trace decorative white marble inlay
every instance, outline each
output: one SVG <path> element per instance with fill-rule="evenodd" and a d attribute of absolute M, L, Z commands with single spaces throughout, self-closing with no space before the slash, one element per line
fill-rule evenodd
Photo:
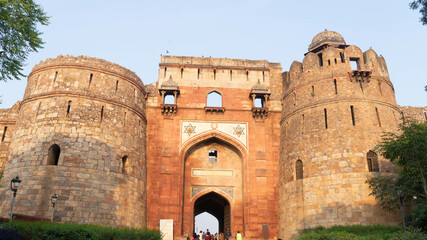
<path fill-rule="evenodd" d="M 184 126 L 184 133 L 185 133 L 189 136 L 193 135 L 191 134 L 196 134 L 195 130 L 196 126 L 194 126 L 190 123 L 186 126 Z"/>
<path fill-rule="evenodd" d="M 239 139 L 241 135 L 245 135 L 245 127 L 241 127 L 240 125 L 237 125 L 237 127 L 233 127 L 234 131 L 233 134 L 237 136 Z"/>
<path fill-rule="evenodd" d="M 247 142 L 248 134 L 247 128 L 248 126 L 247 122 L 216 122 L 208 121 L 210 122 L 200 121 L 182 121 L 181 130 L 181 144 L 185 144 L 189 140 L 210 132 L 220 132 L 228 137 L 236 139 L 239 142 L 246 146 Z"/>

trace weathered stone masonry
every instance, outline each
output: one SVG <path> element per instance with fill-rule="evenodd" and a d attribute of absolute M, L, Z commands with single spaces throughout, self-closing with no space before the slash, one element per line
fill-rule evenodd
<path fill-rule="evenodd" d="M 9 160 L 6 165 L 4 180 L 9 180 L 18 174 L 24 183 L 19 190 L 15 208 L 17 213 L 42 217 L 49 217 L 49 205 L 50 197 L 54 192 L 59 195 L 56 217 L 58 221 L 69 222 L 93 223 L 118 226 L 144 227 L 146 206 L 145 195 L 146 184 L 145 141 L 146 129 L 145 108 L 145 94 L 142 82 L 134 73 L 119 66 L 100 59 L 81 57 L 67 57 L 46 60 L 35 66 L 28 78 L 28 85 L 16 121 L 15 131 L 10 144 Z M 0 209 L 3 216 L 10 210 L 8 184 L 5 183 L 0 196 L 2 205 Z M 54 162 L 48 159 L 51 154 L 60 156 Z M 126 160 L 124 167 L 122 158 Z"/>

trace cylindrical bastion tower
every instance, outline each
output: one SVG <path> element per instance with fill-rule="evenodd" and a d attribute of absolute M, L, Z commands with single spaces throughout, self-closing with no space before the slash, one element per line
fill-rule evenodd
<path fill-rule="evenodd" d="M 55 221 L 68 222 L 91 223 L 114 226 L 146 227 L 146 142 L 145 90 L 142 82 L 136 74 L 116 64 L 100 59 L 85 57 L 60 56 L 54 59 L 48 59 L 35 66 L 29 75 L 26 91 L 21 106 L 10 148 L 10 156 L 6 165 L 0 196 L 0 214 L 6 218 L 10 212 L 12 196 L 9 186 L 9 181 L 18 174 L 22 182 L 18 191 L 14 213 L 49 218 L 51 213 L 50 197 L 55 193 L 59 196 L 56 204 Z"/>
<path fill-rule="evenodd" d="M 396 103 L 394 91 L 384 58 L 376 54 L 374 50 L 370 49 L 363 53 L 357 46 L 346 44 L 342 36 L 335 32 L 326 30 L 315 36 L 302 63 L 294 61 L 289 72 L 284 72 L 283 107 L 281 126 L 281 146 L 279 192 L 279 238 L 286 239 L 295 236 L 300 229 L 318 226 L 365 224 L 398 224 L 398 218 L 391 214 L 381 210 L 374 197 L 369 195 L 370 191 L 366 182 L 367 178 L 381 174 L 392 174 L 392 165 L 373 150 L 380 140 L 383 133 L 396 131 L 401 117 L 401 112 Z"/>

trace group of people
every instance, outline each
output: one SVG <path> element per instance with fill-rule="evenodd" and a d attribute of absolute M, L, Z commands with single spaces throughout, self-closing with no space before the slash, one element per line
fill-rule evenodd
<path fill-rule="evenodd" d="M 201 230 L 199 234 L 194 233 L 193 240 L 231 240 L 231 233 L 230 228 L 227 228 L 226 232 L 218 234 L 219 233 L 211 234 L 208 228 L 206 232 L 204 232 L 202 231 Z M 235 237 L 236 240 L 243 240 L 242 235 L 239 231 L 238 231 Z M 190 237 L 187 237 L 187 240 L 191 240 Z"/>

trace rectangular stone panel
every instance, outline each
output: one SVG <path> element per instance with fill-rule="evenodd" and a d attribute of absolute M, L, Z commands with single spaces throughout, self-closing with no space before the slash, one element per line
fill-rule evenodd
<path fill-rule="evenodd" d="M 232 170 L 221 170 L 203 169 L 192 169 L 192 176 L 195 177 L 207 176 L 224 177 L 233 177 L 234 175 L 234 171 Z"/>
<path fill-rule="evenodd" d="M 256 176 L 259 177 L 266 177 L 267 175 L 266 169 L 256 169 Z"/>

